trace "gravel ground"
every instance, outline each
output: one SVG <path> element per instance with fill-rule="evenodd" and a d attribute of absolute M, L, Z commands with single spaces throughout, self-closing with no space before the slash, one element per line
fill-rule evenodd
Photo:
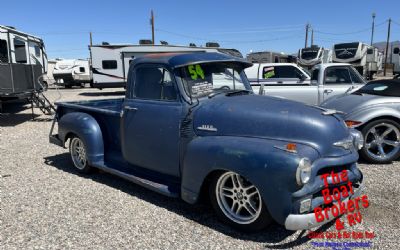
<path fill-rule="evenodd" d="M 105 173 L 99 173 L 87 176 L 78 174 L 73 168 L 67 150 L 48 143 L 48 135 L 51 125 L 50 116 L 40 115 L 37 109 L 35 120 L 31 120 L 29 105 L 19 104 L 6 105 L 0 120 L 0 233 L 0 249 L 118 249 L 122 248 L 165 249 L 262 249 L 266 248 L 279 249 L 312 249 L 312 242 L 337 241 L 322 239 L 308 239 L 307 231 L 290 232 L 275 224 L 263 232 L 255 234 L 243 234 L 226 227 L 217 220 L 209 206 L 205 204 L 192 206 L 176 199 L 167 198 L 121 179 Z M 397 162 L 389 165 L 359 165 L 366 179 L 366 188 L 364 192 L 368 195 L 370 206 L 362 211 L 363 223 L 345 230 L 375 232 L 375 238 L 363 242 L 371 241 L 374 249 L 396 249 L 400 242 L 399 189 L 400 164 Z M 82 89 L 61 90 L 61 100 L 57 90 L 49 90 L 46 94 L 51 101 L 120 97 L 123 93 L 116 89 L 100 91 L 86 88 Z M 330 232 L 337 231 L 332 223 L 317 230 Z M 341 240 L 348 242 L 356 242 L 359 240 Z"/>

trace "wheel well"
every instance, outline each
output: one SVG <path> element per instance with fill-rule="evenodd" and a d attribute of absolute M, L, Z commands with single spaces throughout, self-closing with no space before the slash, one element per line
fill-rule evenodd
<path fill-rule="evenodd" d="M 392 116 L 378 116 L 380 117 L 376 117 L 366 122 L 357 128 L 360 130 L 361 130 L 368 124 L 374 121 L 384 119 L 392 120 L 398 123 L 399 125 L 400 123 L 400 118 Z"/>
<path fill-rule="evenodd" d="M 72 132 L 68 132 L 65 137 L 64 142 L 64 144 L 70 139 L 73 137 L 78 136 L 76 134 Z"/>
<path fill-rule="evenodd" d="M 209 199 L 208 190 L 211 180 L 215 177 L 227 171 L 223 170 L 217 169 L 219 170 L 214 170 L 209 173 L 208 174 L 205 178 L 203 182 L 201 187 L 198 201 L 200 202 L 209 203 Z"/>

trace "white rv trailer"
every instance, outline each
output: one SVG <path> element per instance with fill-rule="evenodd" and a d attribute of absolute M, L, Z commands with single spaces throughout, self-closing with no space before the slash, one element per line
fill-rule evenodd
<path fill-rule="evenodd" d="M 266 51 L 262 51 L 260 52 L 255 52 L 249 53 L 246 57 L 247 60 L 253 63 L 295 63 L 297 62 L 297 58 L 295 56 L 289 55 L 279 52 Z"/>
<path fill-rule="evenodd" d="M 393 74 L 396 75 L 400 74 L 400 47 L 398 46 L 396 47 L 394 47 L 392 51 L 391 61 L 393 65 Z"/>
<path fill-rule="evenodd" d="M 19 98 L 26 98 L 32 95 L 33 92 L 38 91 L 42 91 L 44 83 L 42 75 L 46 73 L 47 69 L 47 57 L 44 44 L 42 39 L 38 37 L 19 31 L 12 27 L 0 25 L 0 103 L 5 100 Z"/>
<path fill-rule="evenodd" d="M 73 86 L 80 86 L 84 87 L 85 83 L 91 83 L 91 77 L 89 63 L 88 59 L 56 59 L 56 63 L 53 70 L 53 76 L 56 83 L 58 85 L 64 86 L 66 88 L 70 88 Z"/>
<path fill-rule="evenodd" d="M 168 53 L 191 52 L 218 52 L 230 54 L 236 56 L 241 57 L 241 53 L 234 49 L 225 49 L 217 47 L 193 47 L 169 45 L 144 45 L 122 44 L 121 45 L 115 44 L 104 44 L 102 45 L 95 45 L 89 46 L 91 67 L 92 81 L 91 86 L 99 89 L 111 87 L 125 87 L 130 62 L 135 58 L 148 54 L 155 53 Z"/>
<path fill-rule="evenodd" d="M 321 63 L 331 63 L 332 61 L 332 50 L 326 49 L 323 48 L 316 45 L 312 45 L 311 47 L 303 48 L 299 50 L 298 55 L 298 64 L 305 68 L 310 69 L 314 66 Z"/>
<path fill-rule="evenodd" d="M 364 43 L 358 42 L 353 42 L 351 43 L 347 43 L 335 44 L 333 47 L 333 56 L 332 58 L 333 62 L 342 63 L 349 63 L 353 65 L 358 71 L 362 75 L 366 77 L 370 77 L 382 69 L 382 53 L 378 51 L 378 49 L 370 45 Z"/>

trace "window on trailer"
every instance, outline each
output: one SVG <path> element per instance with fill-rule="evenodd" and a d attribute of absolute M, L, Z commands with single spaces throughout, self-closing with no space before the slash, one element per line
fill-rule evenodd
<path fill-rule="evenodd" d="M 38 45 L 34 45 L 35 56 L 38 57 L 42 56 L 41 55 L 40 51 L 40 47 Z"/>
<path fill-rule="evenodd" d="M 117 69 L 117 61 L 115 60 L 103 60 L 102 63 L 102 68 L 105 69 Z"/>
<path fill-rule="evenodd" d="M 21 40 L 17 38 L 14 38 L 15 57 L 16 64 L 17 63 L 27 63 L 27 58 L 26 45 L 25 41 Z"/>
<path fill-rule="evenodd" d="M 8 60 L 8 50 L 7 41 L 5 40 L 0 39 L 0 63 L 6 63 L 10 62 Z"/>

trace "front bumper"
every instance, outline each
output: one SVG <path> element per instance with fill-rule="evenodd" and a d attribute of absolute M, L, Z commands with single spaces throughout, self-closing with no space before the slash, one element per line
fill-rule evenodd
<path fill-rule="evenodd" d="M 336 218 L 332 213 L 330 209 L 328 212 L 328 218 L 321 222 L 317 222 L 316 220 L 315 213 L 301 214 L 289 214 L 285 221 L 285 228 L 288 230 L 296 230 L 294 231 L 309 229 L 323 225 L 331 221 Z M 359 187 L 355 190 L 353 195 L 348 197 L 341 202 L 347 202 L 349 199 L 354 198 L 360 196 L 361 192 L 364 188 L 364 184 L 362 182 Z M 339 203 L 333 203 L 336 205 Z"/>

